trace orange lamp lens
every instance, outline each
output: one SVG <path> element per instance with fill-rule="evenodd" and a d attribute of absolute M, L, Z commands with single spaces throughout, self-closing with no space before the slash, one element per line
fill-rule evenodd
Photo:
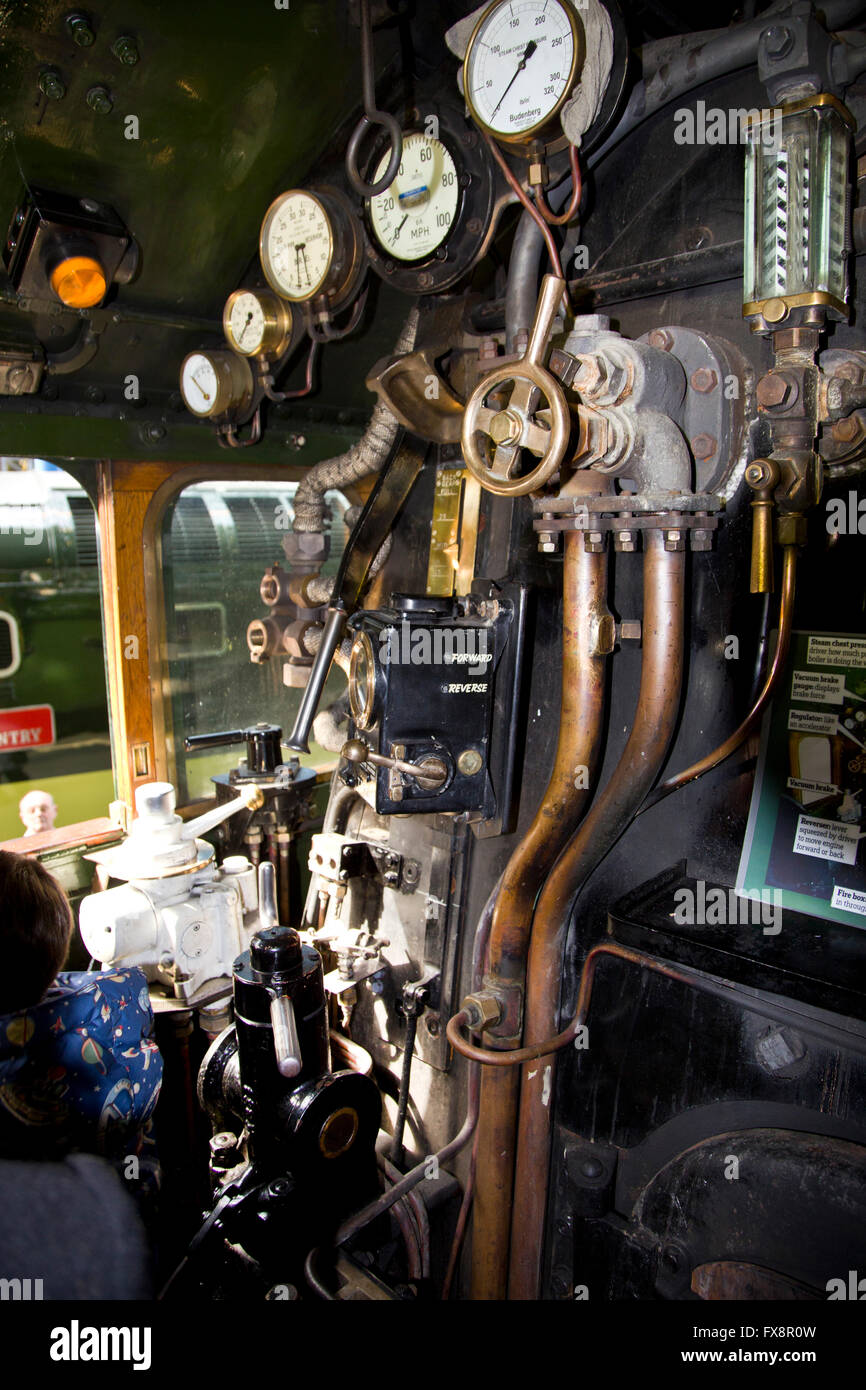
<path fill-rule="evenodd" d="M 105 295 L 107 287 L 105 273 L 98 261 L 88 256 L 73 256 L 65 259 L 55 268 L 50 277 L 51 287 L 63 303 L 72 308 L 88 308 L 100 303 Z"/>

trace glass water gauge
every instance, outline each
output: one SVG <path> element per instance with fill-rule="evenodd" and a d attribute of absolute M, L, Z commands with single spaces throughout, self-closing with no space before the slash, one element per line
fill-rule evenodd
<path fill-rule="evenodd" d="M 582 31 L 573 6 L 566 0 L 497 0 L 482 14 L 468 44 L 464 62 L 464 94 L 476 123 L 502 141 L 519 143 L 529 140 L 549 125 L 570 94 L 582 61 Z"/>
<path fill-rule="evenodd" d="M 256 289 L 239 289 L 231 294 L 226 302 L 223 314 L 223 330 L 231 349 L 245 357 L 263 357 L 275 359 L 281 356 L 291 341 L 293 329 L 292 307 L 271 291 Z"/>
<path fill-rule="evenodd" d="M 246 410 L 251 403 L 254 385 L 251 369 L 246 359 L 229 350 L 193 351 L 183 361 L 180 374 L 180 389 L 185 404 L 192 413 L 202 418 L 212 418 L 239 414 Z"/>
<path fill-rule="evenodd" d="M 460 193 L 458 175 L 454 158 L 443 141 L 420 131 L 404 134 L 402 159 L 396 178 L 385 192 L 369 200 L 367 206 L 371 229 L 384 252 L 402 262 L 417 262 L 430 258 L 448 237 L 456 218 Z M 385 170 L 389 155 L 386 151 L 375 170 L 374 180 L 380 179 Z"/>
<path fill-rule="evenodd" d="M 346 300 L 356 280 L 361 263 L 361 241 L 356 219 L 336 189 L 316 191 L 293 189 L 278 196 L 265 214 L 260 236 L 260 259 L 266 279 L 276 294 L 300 304 L 325 295 L 332 307 Z"/>

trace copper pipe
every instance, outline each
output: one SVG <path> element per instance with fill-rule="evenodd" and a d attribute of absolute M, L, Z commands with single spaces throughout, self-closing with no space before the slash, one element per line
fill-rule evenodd
<path fill-rule="evenodd" d="M 494 139 L 487 132 L 483 132 L 486 143 L 508 183 L 525 209 L 533 219 L 540 230 L 544 239 L 553 272 L 559 280 L 564 278 L 558 250 L 550 228 L 510 168 Z"/>
<path fill-rule="evenodd" d="M 679 710 L 683 668 L 685 552 L 666 550 L 662 531 L 647 531 L 644 544 L 643 661 L 636 711 L 628 740 L 616 768 L 574 837 L 558 860 L 543 889 L 534 917 L 527 974 L 525 1042 L 531 1046 L 547 1038 L 555 1031 L 561 991 L 564 940 L 575 895 L 628 826 L 656 778 L 668 751 Z M 524 1065 L 521 1083 L 514 1212 L 508 1291 L 510 1299 L 537 1299 L 548 1184 L 553 1089 L 556 1059 L 554 1055 L 545 1065 Z"/>
<path fill-rule="evenodd" d="M 764 685 L 752 709 L 735 732 L 712 752 L 691 766 L 662 783 L 643 809 L 648 809 L 669 794 L 713 769 L 733 754 L 749 737 L 773 694 L 787 659 L 793 622 L 797 553 L 796 546 L 790 545 L 784 547 L 782 586 L 779 615 L 778 638 L 771 668 Z"/>
<path fill-rule="evenodd" d="M 488 949 L 489 969 L 485 986 L 511 995 L 523 987 L 533 908 L 539 889 L 583 812 L 597 760 L 604 701 L 605 658 L 594 654 L 599 622 L 610 619 L 606 608 L 607 555 L 586 550 L 582 533 L 568 533 L 565 538 L 563 590 L 563 670 L 559 738 L 553 771 L 545 795 L 525 836 L 510 859 L 494 909 Z M 482 1073 L 476 1189 L 473 1224 L 473 1254 L 471 1296 L 474 1300 L 505 1298 L 519 1078 L 513 1070 L 498 1067 Z M 604 484 L 584 474 L 577 486 L 604 490 Z M 514 1032 L 497 1044 L 505 1050 L 520 1039 Z"/>

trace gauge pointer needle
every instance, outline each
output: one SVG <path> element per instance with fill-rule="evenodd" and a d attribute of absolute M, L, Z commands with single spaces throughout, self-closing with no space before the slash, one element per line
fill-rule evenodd
<path fill-rule="evenodd" d="M 303 267 L 307 284 L 310 284 L 310 278 L 306 258 L 305 243 L 296 244 L 296 271 L 298 283 L 301 284 L 301 260 L 303 257 Z"/>
<path fill-rule="evenodd" d="M 396 242 L 405 223 L 408 219 L 408 213 L 403 218 L 399 225 L 396 229 L 394 234 L 393 241 Z"/>
<path fill-rule="evenodd" d="M 525 69 L 528 60 L 536 50 L 538 46 L 534 40 L 530 40 L 526 47 L 522 58 L 511 80 L 491 113 L 490 120 L 496 114 L 510 89 L 520 72 Z"/>
<path fill-rule="evenodd" d="M 247 318 L 239 335 L 237 341 L 241 342 L 252 320 L 253 316 L 252 312 L 247 314 Z"/>

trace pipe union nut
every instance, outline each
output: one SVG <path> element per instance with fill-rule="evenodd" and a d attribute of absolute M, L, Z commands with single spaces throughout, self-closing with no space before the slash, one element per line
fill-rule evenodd
<path fill-rule="evenodd" d="M 467 1025 L 472 1031 L 483 1032 L 492 1025 L 498 1023 L 502 1017 L 502 1007 L 494 995 L 484 992 L 467 995 L 460 1006 L 467 1016 Z"/>

